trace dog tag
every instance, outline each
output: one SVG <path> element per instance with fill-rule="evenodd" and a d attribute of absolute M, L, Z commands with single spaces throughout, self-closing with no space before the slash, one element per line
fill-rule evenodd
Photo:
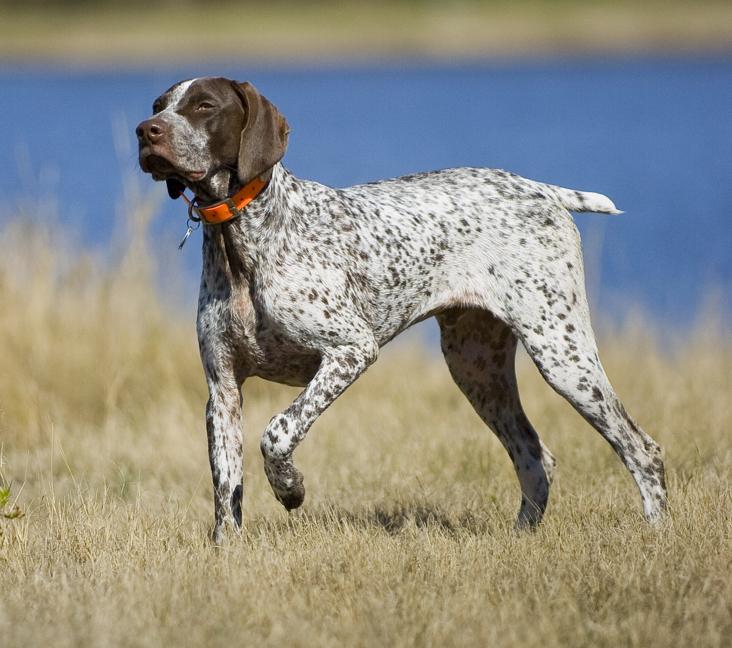
<path fill-rule="evenodd" d="M 179 250 L 181 250 L 192 233 L 193 232 L 193 228 L 189 225 L 186 230 L 185 234 L 178 247 Z"/>

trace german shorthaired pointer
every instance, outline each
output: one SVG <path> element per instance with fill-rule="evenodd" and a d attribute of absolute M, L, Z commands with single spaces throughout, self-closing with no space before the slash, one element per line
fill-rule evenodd
<path fill-rule="evenodd" d="M 205 412 L 215 501 L 214 541 L 220 542 L 226 528 L 240 529 L 242 490 L 242 383 L 249 375 L 305 388 L 292 404 L 270 421 L 260 441 L 265 471 L 275 495 L 288 510 L 301 506 L 305 493 L 302 474 L 293 465 L 293 453 L 319 415 L 375 361 L 379 348 L 416 322 L 435 315 L 440 325 L 442 350 L 454 380 L 480 416 L 505 446 L 516 470 L 522 495 L 517 527 L 531 527 L 539 523 L 545 511 L 555 461 L 525 415 L 518 393 L 514 365 L 517 342 L 521 341 L 544 378 L 608 441 L 638 484 L 647 520 L 660 519 L 667 502 L 660 447 L 629 417 L 608 380 L 599 359 L 585 293 L 580 240 L 569 211 L 618 213 L 608 197 L 535 182 L 500 170 L 477 168 L 448 169 L 339 189 L 296 178 L 280 164 L 286 148 L 289 126 L 277 109 L 250 84 L 219 78 L 200 78 L 177 83 L 154 102 L 153 117 L 137 126 L 140 166 L 156 180 L 165 180 L 172 199 L 189 187 L 196 196 L 188 214 L 203 221 L 203 265 L 197 320 L 198 340 L 210 396 Z"/>

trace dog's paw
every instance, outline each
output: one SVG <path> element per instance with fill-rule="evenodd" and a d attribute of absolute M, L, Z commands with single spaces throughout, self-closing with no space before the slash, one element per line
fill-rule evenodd
<path fill-rule="evenodd" d="M 282 461 L 265 462 L 265 473 L 269 481 L 276 498 L 288 511 L 297 508 L 302 505 L 305 498 L 305 490 L 303 476 L 294 466 L 290 459 Z"/>
<path fill-rule="evenodd" d="M 290 490 L 282 494 L 275 493 L 278 500 L 288 511 L 298 508 L 303 504 L 305 497 L 305 489 L 303 484 L 299 483 Z"/>

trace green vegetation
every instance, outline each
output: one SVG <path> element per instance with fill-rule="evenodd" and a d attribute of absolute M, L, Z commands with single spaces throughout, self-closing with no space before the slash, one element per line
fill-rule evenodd
<path fill-rule="evenodd" d="M 11 490 L 10 485 L 6 484 L 0 474 L 0 517 L 10 520 L 21 518 L 23 514 L 19 507 L 15 504 L 10 504 L 11 496 Z M 2 527 L 0 527 L 0 533 L 2 533 Z"/>
<path fill-rule="evenodd" d="M 193 315 L 164 305 L 152 287 L 160 273 L 143 238 L 153 205 L 143 205 L 129 215 L 133 237 L 114 262 L 58 238 L 60 229 L 16 219 L 0 230 L 0 470 L 0 641 L 4 648 L 35 645 L 176 646 L 494 646 L 724 646 L 732 634 L 732 441 L 732 339 L 708 321 L 665 351 L 644 320 L 602 337 L 601 347 L 608 372 L 630 411 L 665 448 L 670 491 L 671 517 L 658 530 L 645 525 L 634 484 L 604 442 L 548 387 L 523 357 L 519 371 L 528 414 L 558 459 L 558 473 L 545 523 L 533 534 L 517 534 L 511 529 L 520 494 L 508 457 L 453 384 L 439 357 L 409 345 L 387 348 L 379 362 L 325 414 L 297 453 L 309 494 L 303 509 L 288 516 L 273 498 L 262 471 L 258 437 L 271 416 L 290 401 L 297 391 L 253 380 L 245 389 L 246 467 L 245 532 L 220 550 L 206 540 L 213 513 L 203 417 L 205 390 L 195 346 Z"/>

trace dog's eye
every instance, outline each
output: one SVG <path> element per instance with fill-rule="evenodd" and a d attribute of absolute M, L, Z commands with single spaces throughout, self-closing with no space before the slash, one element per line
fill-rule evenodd
<path fill-rule="evenodd" d="M 196 108 L 196 110 L 201 111 L 209 110 L 214 108 L 215 106 L 214 104 L 208 101 L 201 101 Z"/>

